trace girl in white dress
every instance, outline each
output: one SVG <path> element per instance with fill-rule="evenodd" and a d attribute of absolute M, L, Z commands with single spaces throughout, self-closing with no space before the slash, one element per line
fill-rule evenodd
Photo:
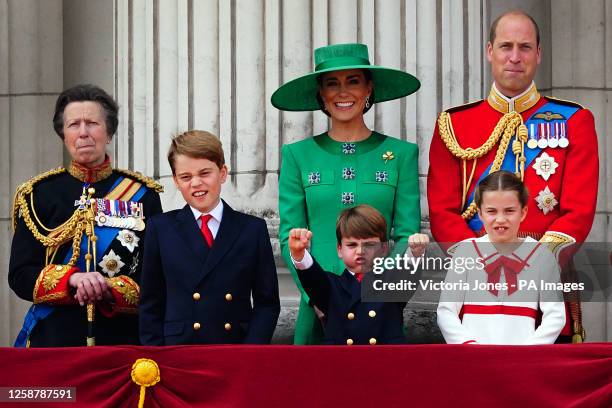
<path fill-rule="evenodd" d="M 480 182 L 475 193 L 475 201 L 487 235 L 466 240 L 455 246 L 452 265 L 476 265 L 471 268 L 449 268 L 437 311 L 437 322 L 447 343 L 462 344 L 553 344 L 565 324 L 565 310 L 561 293 L 558 289 L 560 274 L 556 259 L 546 246 L 529 237 L 518 238 L 519 225 L 526 218 L 528 193 L 522 181 L 511 172 L 499 171 L 489 175 Z M 542 313 L 541 324 L 536 328 L 539 312 Z"/>

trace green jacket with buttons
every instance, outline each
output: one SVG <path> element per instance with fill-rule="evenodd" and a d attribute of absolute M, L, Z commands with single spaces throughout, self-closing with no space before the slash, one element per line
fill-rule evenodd
<path fill-rule="evenodd" d="M 420 212 L 418 170 L 418 146 L 414 144 L 374 132 L 365 140 L 353 143 L 334 142 L 326 133 L 294 143 L 283 146 L 279 186 L 280 242 L 282 254 L 302 295 L 294 339 L 296 344 L 315 344 L 320 341 L 320 326 L 293 267 L 288 249 L 288 233 L 293 228 L 309 228 L 313 233 L 310 252 L 324 270 L 341 274 L 345 267 L 337 254 L 335 228 L 337 217 L 343 209 L 361 204 L 368 204 L 379 210 L 386 219 L 390 238 L 396 242 L 406 242 L 409 236 L 420 230 Z"/>

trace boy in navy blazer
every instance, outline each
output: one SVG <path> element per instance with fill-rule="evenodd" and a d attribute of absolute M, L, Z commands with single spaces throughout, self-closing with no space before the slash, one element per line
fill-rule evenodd
<path fill-rule="evenodd" d="M 221 186 L 225 181 L 228 172 L 221 143 L 217 137 L 207 132 L 192 130 L 175 137 L 168 152 L 168 159 L 176 186 L 187 203 L 186 207 L 152 217 L 147 224 L 141 284 L 140 317 L 140 339 L 143 345 L 160 345 L 245 343 L 264 344 L 270 342 L 276 325 L 280 309 L 276 268 L 266 224 L 263 219 L 241 213 L 234 210 L 220 198 Z"/>
<path fill-rule="evenodd" d="M 309 296 L 312 304 L 322 311 L 325 316 L 323 344 L 352 345 L 398 344 L 405 343 L 405 336 L 403 328 L 403 310 L 406 303 L 388 302 L 365 302 L 361 300 L 361 282 L 363 274 L 372 271 L 373 258 L 387 255 L 386 221 L 382 214 L 369 205 L 360 205 L 341 211 L 336 226 L 337 250 L 346 267 L 343 273 L 339 276 L 323 270 L 306 249 L 312 237 L 312 232 L 306 229 L 297 228 L 290 231 L 288 244 L 292 260 L 304 289 Z M 413 256 L 420 256 L 428 242 L 428 237 L 423 234 L 414 234 L 408 239 Z"/>

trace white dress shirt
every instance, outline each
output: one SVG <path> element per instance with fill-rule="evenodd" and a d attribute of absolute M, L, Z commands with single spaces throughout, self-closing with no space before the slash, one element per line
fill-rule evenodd
<path fill-rule="evenodd" d="M 219 229 L 223 214 L 223 201 L 219 199 L 219 203 L 208 213 L 203 213 L 196 209 L 190 206 L 199 228 L 201 229 L 201 221 L 200 216 L 209 214 L 213 217 L 207 223 L 213 237 L 215 240 Z"/>

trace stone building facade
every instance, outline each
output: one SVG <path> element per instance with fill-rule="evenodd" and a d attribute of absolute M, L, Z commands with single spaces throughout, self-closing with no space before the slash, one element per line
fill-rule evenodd
<path fill-rule="evenodd" d="M 589 241 L 612 242 L 611 215 L 612 139 L 612 0 L 225 0 L 0 0 L 0 297 L 0 345 L 9 345 L 16 334 L 27 306 L 10 291 L 6 279 L 11 236 L 10 218 L 11 198 L 17 185 L 37 173 L 68 159 L 50 123 L 55 99 L 64 88 L 83 82 L 96 83 L 114 94 L 121 107 L 119 130 L 113 140 L 111 152 L 115 165 L 153 176 L 167 187 L 162 199 L 166 211 L 184 205 L 173 185 L 165 154 L 172 135 L 190 128 L 206 129 L 220 136 L 224 145 L 232 179 L 224 186 L 223 195 L 233 207 L 266 217 L 277 255 L 279 146 L 326 130 L 327 118 L 321 113 L 284 113 L 273 108 L 268 99 L 281 83 L 312 70 L 312 49 L 331 43 L 360 42 L 368 44 L 372 63 L 403 69 L 418 76 L 423 86 L 414 96 L 378 105 L 366 116 L 367 124 L 379 131 L 420 145 L 419 170 L 421 182 L 422 229 L 429 230 L 425 183 L 428 167 L 428 148 L 438 111 L 486 96 L 490 85 L 490 72 L 484 54 L 490 22 L 501 12 L 518 7 L 532 14 L 541 26 L 543 57 L 536 81 L 542 93 L 576 101 L 592 109 L 599 137 L 600 175 L 597 213 Z M 288 341 L 297 305 L 297 291 L 278 255 L 279 273 L 283 310 L 276 341 Z M 612 340 L 612 307 L 607 303 L 585 304 L 585 319 L 590 340 Z M 406 313 L 417 322 L 415 340 L 437 337 L 429 334 L 436 299 L 416 298 Z"/>

